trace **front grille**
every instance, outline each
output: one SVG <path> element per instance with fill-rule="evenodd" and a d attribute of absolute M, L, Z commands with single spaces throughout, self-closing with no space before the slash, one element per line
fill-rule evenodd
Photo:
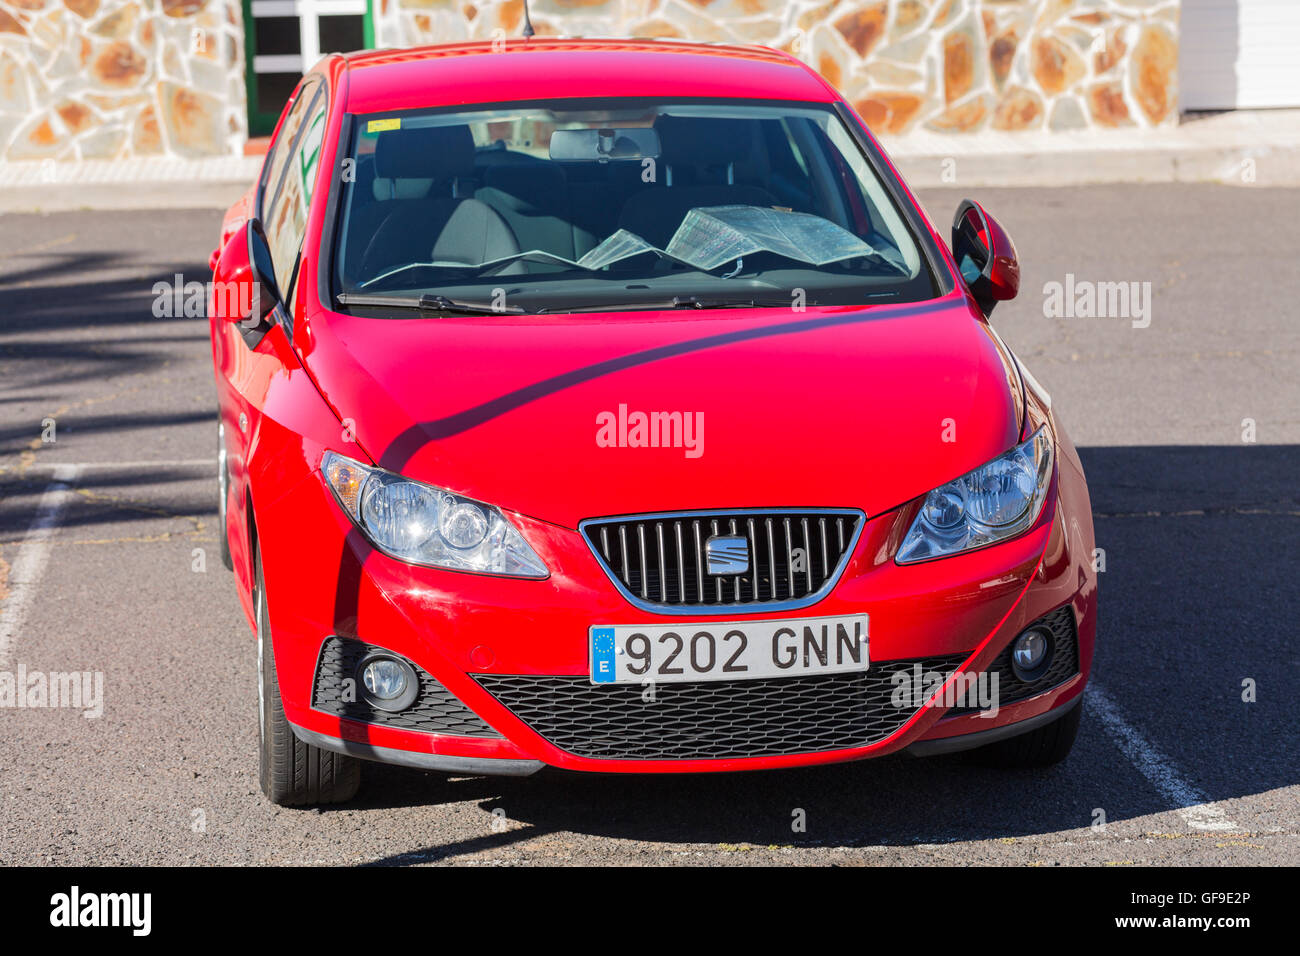
<path fill-rule="evenodd" d="M 1045 626 L 1052 634 L 1052 661 L 1043 676 L 1032 682 L 1026 682 L 1017 677 L 1011 663 L 1013 642 L 1003 649 L 986 670 L 998 677 L 998 706 L 1005 706 L 1028 698 L 1060 685 L 1078 673 L 1079 667 L 1076 625 L 1072 608 L 1066 605 L 1034 622 L 1033 626 Z M 973 712 L 978 708 L 963 707 L 950 709 L 948 716 L 956 716 Z"/>
<path fill-rule="evenodd" d="M 408 730 L 450 735 L 499 738 L 500 734 L 484 722 L 428 673 L 408 659 L 419 680 L 419 693 L 411 707 L 393 713 L 370 706 L 360 692 L 360 677 L 357 673 L 358 664 L 369 654 L 379 652 L 394 656 L 391 651 L 356 640 L 332 637 L 323 644 L 315 675 L 312 705 L 314 709 L 343 718 Z"/>
<path fill-rule="evenodd" d="M 893 681 L 896 672 L 940 672 L 945 679 L 963 663 L 964 655 L 872 663 L 869 672 L 733 681 L 656 684 L 652 700 L 642 699 L 647 690 L 640 685 L 592 685 L 586 677 L 477 675 L 477 681 L 508 709 L 553 745 L 576 756 L 607 759 L 672 760 L 767 756 L 848 749 L 875 743 L 895 733 L 918 709 L 916 701 L 895 699 L 901 683 Z"/>
<path fill-rule="evenodd" d="M 814 602 L 832 587 L 856 541 L 863 519 L 861 511 L 820 510 L 696 512 L 589 520 L 581 523 L 582 534 L 613 581 L 633 604 L 655 610 L 744 607 L 752 611 L 768 607 L 797 608 Z M 745 538 L 750 564 L 745 573 L 709 575 L 704 550 L 708 539 L 721 534 Z"/>

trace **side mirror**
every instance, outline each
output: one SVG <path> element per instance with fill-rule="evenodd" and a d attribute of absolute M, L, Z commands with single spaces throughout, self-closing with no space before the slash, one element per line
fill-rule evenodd
<path fill-rule="evenodd" d="M 977 203 L 968 199 L 959 205 L 952 227 L 952 251 L 962 277 L 983 313 L 988 317 L 997 301 L 1013 299 L 1018 292 L 1020 271 L 1014 244 L 1000 224 Z"/>
<path fill-rule="evenodd" d="M 244 228 L 235 230 L 220 253 L 215 266 L 214 277 L 218 284 L 213 291 L 213 309 L 223 320 L 238 324 L 247 329 L 258 327 L 282 300 L 276 281 L 269 245 L 260 220 L 253 218 L 248 220 Z"/>

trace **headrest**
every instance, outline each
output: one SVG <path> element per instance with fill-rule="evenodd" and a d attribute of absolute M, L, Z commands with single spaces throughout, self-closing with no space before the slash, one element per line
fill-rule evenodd
<path fill-rule="evenodd" d="M 661 146 L 661 160 L 669 165 L 712 166 L 744 162 L 753 152 L 753 120 L 666 115 L 658 116 L 654 124 Z"/>
<path fill-rule="evenodd" d="M 474 171 L 475 146 L 468 125 L 425 127 L 388 131 L 380 134 L 375 149 L 375 176 L 394 179 L 425 179 L 442 180 L 472 176 Z"/>

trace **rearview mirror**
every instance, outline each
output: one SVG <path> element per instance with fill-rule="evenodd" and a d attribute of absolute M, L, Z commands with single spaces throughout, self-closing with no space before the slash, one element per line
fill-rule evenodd
<path fill-rule="evenodd" d="M 612 159 L 635 160 L 658 156 L 660 152 L 659 136 L 652 127 L 623 127 L 619 128 L 558 129 L 552 132 L 549 144 L 549 158 L 556 161 L 571 162 L 605 162 Z"/>
<path fill-rule="evenodd" d="M 251 218 L 244 227 L 233 232 L 217 260 L 213 276 L 218 284 L 214 287 L 212 307 L 220 318 L 247 328 L 258 327 L 282 300 L 276 281 L 269 245 L 260 220 Z"/>
<path fill-rule="evenodd" d="M 1001 225 L 976 202 L 966 199 L 959 205 L 952 227 L 952 252 L 962 277 L 983 313 L 988 317 L 997 301 L 1013 299 L 1018 291 L 1020 270 L 1014 244 Z"/>
<path fill-rule="evenodd" d="M 259 303 L 260 311 L 259 318 L 264 319 L 283 300 L 275 276 L 275 271 L 268 240 L 261 222 L 259 218 L 251 218 L 246 225 L 247 242 L 253 274 L 260 287 Z"/>

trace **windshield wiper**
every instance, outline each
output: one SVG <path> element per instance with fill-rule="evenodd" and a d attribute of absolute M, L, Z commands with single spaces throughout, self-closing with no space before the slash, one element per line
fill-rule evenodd
<path fill-rule="evenodd" d="M 508 306 L 496 307 L 490 304 L 463 301 L 436 294 L 424 294 L 417 296 L 393 296 L 350 293 L 339 293 L 336 298 L 342 305 L 386 307 L 417 310 L 422 313 L 479 314 L 525 314 L 526 310 L 518 306 Z"/>
<path fill-rule="evenodd" d="M 788 297 L 740 297 L 732 296 L 712 297 L 693 295 L 675 296 L 668 302 L 672 308 L 717 309 L 739 307 L 761 308 L 780 307 L 789 307 L 794 300 Z"/>
<path fill-rule="evenodd" d="M 790 308 L 794 299 L 783 297 L 713 297 L 694 295 L 689 295 L 655 300 L 633 300 L 567 308 L 542 308 L 539 313 L 561 311 L 574 313 L 596 311 L 664 311 L 678 309 L 773 308 Z M 816 301 L 806 299 L 805 305 L 816 306 Z"/>

